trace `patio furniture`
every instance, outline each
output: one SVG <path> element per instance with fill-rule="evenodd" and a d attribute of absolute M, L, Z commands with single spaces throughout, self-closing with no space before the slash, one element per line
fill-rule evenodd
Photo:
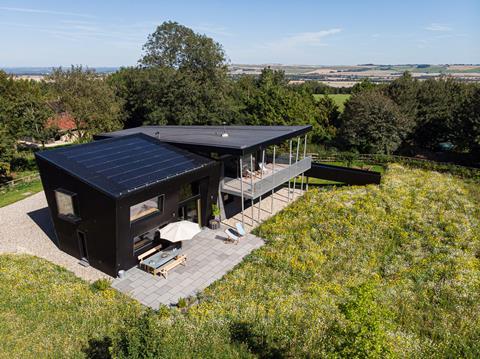
<path fill-rule="evenodd" d="M 187 257 L 185 255 L 182 255 L 175 257 L 175 259 L 169 262 L 161 267 L 158 272 L 161 275 L 166 279 L 169 271 L 179 265 L 186 265 L 186 261 Z"/>
<path fill-rule="evenodd" d="M 183 220 L 181 221 L 173 222 L 160 229 L 161 233 L 161 237 L 170 241 L 171 242 L 177 242 L 186 240 L 190 240 L 197 234 L 201 232 L 200 226 L 196 223 L 189 221 Z"/>
<path fill-rule="evenodd" d="M 245 237 L 246 233 L 246 232 L 242 224 L 238 222 L 236 224 L 236 229 L 241 238 Z"/>
<path fill-rule="evenodd" d="M 146 256 L 143 257 L 140 263 L 140 267 L 144 270 L 154 275 L 157 275 L 167 263 L 180 257 L 182 250 L 178 243 L 176 243 L 160 251 L 158 251 L 152 255 L 148 256 L 150 251 L 144 253 Z"/>
<path fill-rule="evenodd" d="M 226 228 L 225 232 L 227 235 L 227 239 L 225 243 L 231 242 L 235 244 L 238 244 L 238 242 L 241 236 L 238 232 L 230 228 Z"/>
<path fill-rule="evenodd" d="M 140 266 L 142 266 L 143 260 L 154 253 L 159 251 L 162 246 L 163 245 L 158 245 L 141 254 L 137 257 L 140 262 Z"/>
<path fill-rule="evenodd" d="M 266 163 L 260 162 L 259 165 L 261 172 L 265 173 L 263 174 L 268 173 L 268 168 Z"/>

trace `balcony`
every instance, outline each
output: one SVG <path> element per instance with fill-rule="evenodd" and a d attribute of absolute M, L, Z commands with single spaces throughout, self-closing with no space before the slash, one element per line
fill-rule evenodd
<path fill-rule="evenodd" d="M 230 194 L 241 197 L 242 185 L 244 198 L 250 199 L 254 199 L 265 194 L 270 192 L 277 187 L 300 175 L 311 168 L 311 157 L 306 157 L 303 159 L 290 165 L 288 159 L 282 158 L 276 158 L 276 163 L 267 163 L 263 171 L 255 171 L 252 176 L 247 177 L 245 172 L 243 179 L 239 178 L 235 178 L 225 177 L 221 184 L 221 191 Z"/>

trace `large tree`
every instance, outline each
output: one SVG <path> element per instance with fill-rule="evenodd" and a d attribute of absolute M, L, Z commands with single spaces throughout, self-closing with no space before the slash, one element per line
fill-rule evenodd
<path fill-rule="evenodd" d="M 457 136 L 456 143 L 459 145 L 460 149 L 469 151 L 480 157 L 480 86 L 478 85 L 471 89 L 470 93 L 466 96 L 463 102 L 457 108 L 454 115 L 458 123 L 458 127 L 455 132 Z"/>
<path fill-rule="evenodd" d="M 99 75 L 92 70 L 83 68 L 80 66 L 73 66 L 67 70 L 60 68 L 54 69 L 51 75 L 47 76 L 47 81 L 50 85 L 52 94 L 52 106 L 58 114 L 67 113 L 72 116 L 75 122 L 77 135 L 81 141 L 89 140 L 93 135 L 102 132 L 115 130 L 122 127 L 121 114 L 121 101 L 116 95 L 103 76 Z"/>
<path fill-rule="evenodd" d="M 356 149 L 364 153 L 390 153 L 396 150 L 412 129 L 413 124 L 410 118 L 401 112 L 400 107 L 390 99 L 377 90 L 367 90 L 353 95 L 347 102 L 343 113 L 341 117 L 341 125 L 339 130 L 341 139 L 348 147 Z"/>
<path fill-rule="evenodd" d="M 26 138 L 35 140 L 43 143 L 55 135 L 54 130 L 46 126 L 47 120 L 53 113 L 48 103 L 48 98 L 45 88 L 45 83 L 28 80 L 14 79 L 8 76 L 4 73 L 0 73 L 0 120 L 13 138 L 18 139 Z"/>
<path fill-rule="evenodd" d="M 123 69 L 113 76 L 111 80 L 117 92 L 125 101 L 125 110 L 127 114 L 126 126 L 134 126 L 142 124 L 181 124 L 185 125 L 198 124 L 220 124 L 224 122 L 230 122 L 235 118 L 230 95 L 231 89 L 231 84 L 227 74 L 225 54 L 221 46 L 210 38 L 175 22 L 166 22 L 156 28 L 155 32 L 151 34 L 143 48 L 145 53 L 139 62 L 140 67 Z"/>
<path fill-rule="evenodd" d="M 420 83 L 417 94 L 416 127 L 414 135 L 414 141 L 418 146 L 434 149 L 439 143 L 448 141 L 454 144 L 463 125 L 458 122 L 459 118 L 455 114 L 468 95 L 469 90 L 466 85 L 452 79 L 447 78 L 436 80 L 430 79 Z"/>

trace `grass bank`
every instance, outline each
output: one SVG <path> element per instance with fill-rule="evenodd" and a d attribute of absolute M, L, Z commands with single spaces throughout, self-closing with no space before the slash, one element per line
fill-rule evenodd
<path fill-rule="evenodd" d="M 344 187 L 326 190 L 314 188 L 302 198 L 260 226 L 256 233 L 267 240 L 267 244 L 250 255 L 232 271 L 199 295 L 199 303 L 183 310 L 170 310 L 166 308 L 139 316 L 124 297 L 111 292 L 94 292 L 89 286 L 56 267 L 15 257 L 0 257 L 0 320 L 8 325 L 0 330 L 3 350 L 13 355 L 43 353 L 57 346 L 66 353 L 80 355 L 89 338 L 111 338 L 114 354 L 121 357 L 234 357 L 480 357 L 480 195 L 479 183 L 470 183 L 451 175 L 390 164 L 380 186 Z"/>
<path fill-rule="evenodd" d="M 314 190 L 259 227 L 257 233 L 269 242 L 253 253 L 234 270 L 203 292 L 200 305 L 192 306 L 185 316 L 176 316 L 167 326 L 161 314 L 156 320 L 155 343 L 149 343 L 159 356 L 178 351 L 187 357 L 200 353 L 206 357 L 216 352 L 217 356 L 247 357 L 478 357 L 480 353 L 480 193 L 478 186 L 453 176 L 420 169 L 411 169 L 391 164 L 380 186 L 346 187 L 330 190 Z M 120 339 L 121 347 L 139 351 L 137 339 L 145 329 L 143 320 Z M 177 343 L 174 338 L 192 338 L 189 348 Z"/>
<path fill-rule="evenodd" d="M 41 357 L 66 358 L 86 356 L 96 350 L 105 351 L 110 342 L 104 338 L 112 336 L 126 318 L 130 317 L 140 309 L 139 305 L 112 289 L 97 290 L 68 271 L 39 258 L 21 255 L 0 255 L 0 324 L 0 357 L 11 358 L 28 358 Z"/>

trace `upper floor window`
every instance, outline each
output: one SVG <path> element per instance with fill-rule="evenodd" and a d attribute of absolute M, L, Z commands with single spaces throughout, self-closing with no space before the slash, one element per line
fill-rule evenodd
<path fill-rule="evenodd" d="M 130 207 L 130 221 L 132 222 L 136 220 L 144 217 L 151 214 L 155 213 L 159 213 L 163 212 L 164 206 L 164 195 L 162 195 L 142 202 L 134 205 Z"/>

